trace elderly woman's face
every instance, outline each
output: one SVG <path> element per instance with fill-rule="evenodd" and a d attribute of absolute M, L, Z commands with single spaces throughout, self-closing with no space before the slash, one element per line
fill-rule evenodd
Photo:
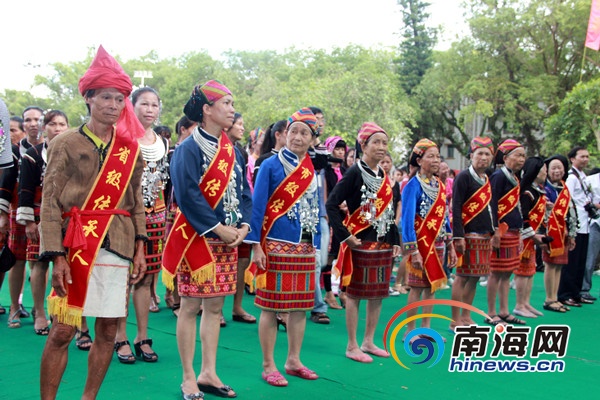
<path fill-rule="evenodd" d="M 563 164 L 560 160 L 556 159 L 555 159 L 549 162 L 548 176 L 549 180 L 554 183 L 559 182 L 561 181 L 565 173 L 564 165 Z"/>
<path fill-rule="evenodd" d="M 288 149 L 298 156 L 301 157 L 305 155 L 308 149 L 311 144 L 313 138 L 311 129 L 305 123 L 301 122 L 294 122 L 288 127 L 287 132 L 287 141 L 286 145 Z"/>
<path fill-rule="evenodd" d="M 103 124 L 112 125 L 116 123 L 120 116 L 125 106 L 125 96 L 115 88 L 103 88 L 101 89 L 97 89 L 93 97 L 86 97 L 86 102 L 90 107 L 90 113 L 91 119 Z"/>

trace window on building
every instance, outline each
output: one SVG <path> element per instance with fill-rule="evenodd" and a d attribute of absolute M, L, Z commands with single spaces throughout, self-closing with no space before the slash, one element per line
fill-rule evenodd
<path fill-rule="evenodd" d="M 447 159 L 453 159 L 454 157 L 455 147 L 452 145 L 448 145 L 447 148 Z"/>

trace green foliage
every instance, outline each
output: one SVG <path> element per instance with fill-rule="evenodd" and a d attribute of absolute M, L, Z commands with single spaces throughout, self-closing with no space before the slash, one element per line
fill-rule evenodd
<path fill-rule="evenodd" d="M 545 120 L 558 110 L 558 105 L 579 79 L 583 45 L 589 12 L 589 1 L 583 0 L 468 0 L 468 14 L 471 36 L 453 44 L 448 51 L 434 54 L 433 65 L 427 72 L 415 93 L 419 102 L 426 105 L 429 112 L 438 113 L 443 116 L 444 123 L 436 126 L 436 133 L 448 139 L 464 154 L 471 137 L 484 134 L 491 137 L 496 144 L 508 137 L 516 138 L 526 145 L 530 154 L 540 153 Z M 584 80 L 591 79 L 594 66 L 588 62 L 583 71 Z"/>
<path fill-rule="evenodd" d="M 393 60 L 398 56 L 395 52 L 386 50 L 370 50 L 355 45 L 328 51 L 288 49 L 281 54 L 271 51 L 224 53 L 222 62 L 214 59 L 205 52 L 191 52 L 175 58 L 160 59 L 155 51 L 140 58 L 121 62 L 125 71 L 133 77 L 135 70 L 152 71 L 152 78 L 145 79 L 145 84 L 157 90 L 161 98 L 162 106 L 160 124 L 169 126 L 173 129 L 194 86 L 210 79 L 222 80 L 234 94 L 236 110 L 243 114 L 247 133 L 258 126 L 265 127 L 278 120 L 284 119 L 301 107 L 316 106 L 324 110 L 327 122 L 324 136 L 341 135 L 351 144 L 355 141 L 357 132 L 364 121 L 375 121 L 389 133 L 397 147 L 391 151 L 399 154 L 407 150 L 400 145 L 405 141 L 407 124 L 414 124 L 415 112 L 397 83 Z M 85 60 L 65 64 L 56 62 L 51 76 L 37 76 L 35 82 L 49 93 L 48 99 L 34 99 L 27 93 L 5 92 L 7 102 L 16 113 L 30 103 L 40 104 L 47 108 L 58 108 L 65 111 L 74 125 L 81 124 L 87 113 L 84 101 L 78 91 L 78 82 L 91 62 L 94 53 L 92 49 Z M 135 87 L 141 84 L 140 78 L 132 78 Z"/>
<path fill-rule="evenodd" d="M 547 120 L 545 132 L 544 152 L 548 154 L 557 152 L 565 154 L 575 145 L 581 145 L 586 146 L 592 156 L 597 159 L 600 157 L 600 126 L 598 120 L 600 113 L 600 78 L 588 82 L 578 84 L 565 98 L 560 104 L 559 111 Z"/>

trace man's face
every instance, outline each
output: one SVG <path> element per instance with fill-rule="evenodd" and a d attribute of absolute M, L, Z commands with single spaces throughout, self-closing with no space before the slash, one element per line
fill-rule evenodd
<path fill-rule="evenodd" d="M 25 132 L 30 140 L 36 141 L 38 139 L 40 131 L 40 122 L 42 119 L 42 114 L 39 110 L 35 109 L 31 109 L 26 111 L 23 115 L 23 120 L 24 120 L 23 124 Z"/>
<path fill-rule="evenodd" d="M 317 122 L 317 130 L 319 133 L 319 135 L 322 135 L 324 130 L 325 124 L 325 119 L 323 114 L 321 113 L 320 113 L 315 114 L 315 115 Z"/>
<path fill-rule="evenodd" d="M 575 156 L 576 157 L 571 158 L 571 162 L 575 168 L 579 169 L 577 170 L 582 170 L 586 168 L 589 162 L 589 153 L 586 149 L 582 149 L 578 151 L 577 152 Z"/>
<path fill-rule="evenodd" d="M 112 125 L 116 123 L 119 118 L 121 113 L 125 106 L 125 96 L 115 88 L 104 88 L 100 89 L 97 89 L 93 97 L 86 97 L 86 102 L 90 107 L 90 111 L 91 119 L 106 125 Z"/>
<path fill-rule="evenodd" d="M 11 140 L 12 144 L 18 144 L 18 142 L 26 136 L 26 135 L 25 131 L 21 129 L 19 122 L 11 120 L 10 122 L 10 126 Z"/>

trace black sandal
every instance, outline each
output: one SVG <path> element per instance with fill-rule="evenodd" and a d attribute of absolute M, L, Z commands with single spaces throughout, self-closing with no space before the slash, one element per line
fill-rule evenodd
<path fill-rule="evenodd" d="M 93 342 L 88 330 L 86 331 L 78 331 L 77 338 L 75 343 L 77 348 L 80 350 L 85 351 L 89 351 Z"/>
<path fill-rule="evenodd" d="M 556 301 L 552 301 L 548 302 L 545 302 L 542 307 L 546 310 L 560 313 L 564 313 L 568 311 L 567 310 L 560 302 Z"/>
<path fill-rule="evenodd" d="M 172 310 L 173 315 L 178 318 L 180 306 L 180 303 L 174 303 L 171 308 Z"/>
<path fill-rule="evenodd" d="M 526 321 L 520 319 L 510 314 L 508 314 L 503 316 L 501 315 L 498 316 L 505 322 L 509 324 L 526 325 Z"/>
<path fill-rule="evenodd" d="M 141 342 L 134 343 L 134 347 L 136 356 L 142 359 L 143 361 L 148 362 L 156 362 L 158 359 L 158 355 L 154 352 L 144 352 L 141 348 L 141 346 L 146 345 L 150 346 L 150 348 L 153 344 L 153 343 L 152 339 L 147 339 L 143 340 L 139 341 Z"/>
<path fill-rule="evenodd" d="M 310 320 L 318 324 L 330 324 L 330 318 L 324 313 L 311 313 Z"/>
<path fill-rule="evenodd" d="M 135 356 L 131 353 L 123 355 L 118 352 L 118 350 L 122 347 L 126 345 L 130 346 L 130 342 L 127 340 L 119 342 L 116 342 L 114 346 L 115 352 L 117 355 L 119 362 L 123 363 L 124 364 L 132 364 L 136 362 L 136 360 Z"/>
<path fill-rule="evenodd" d="M 489 317 L 491 318 L 486 318 L 484 319 L 484 323 L 494 326 L 501 324 L 505 323 L 504 322 L 501 316 L 497 315 L 493 315 Z M 495 320 L 495 318 L 498 318 L 498 320 Z"/>

